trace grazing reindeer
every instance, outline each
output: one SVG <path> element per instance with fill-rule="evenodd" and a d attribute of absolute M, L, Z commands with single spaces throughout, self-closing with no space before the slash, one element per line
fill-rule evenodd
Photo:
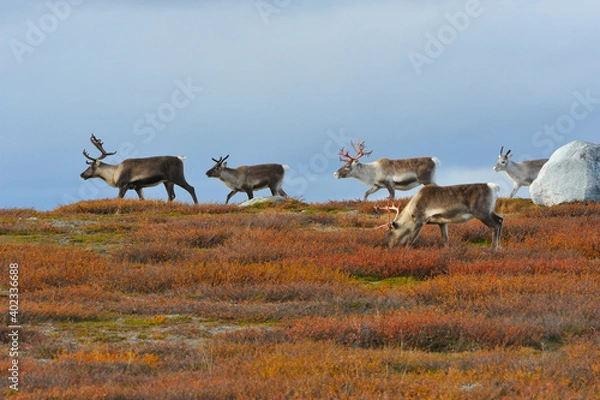
<path fill-rule="evenodd" d="M 501 147 L 498 161 L 493 168 L 495 172 L 505 171 L 514 183 L 513 189 L 509 196 L 509 199 L 513 197 L 521 186 L 529 186 L 537 177 L 542 167 L 549 159 L 528 160 L 520 162 L 516 162 L 512 161 L 511 149 L 509 150 L 503 155 L 503 147 Z"/>
<path fill-rule="evenodd" d="M 118 198 L 123 198 L 127 190 L 134 189 L 137 193 L 140 199 L 144 199 L 142 191 L 144 187 L 155 186 L 162 182 L 167 190 L 169 202 L 175 198 L 174 185 L 179 185 L 190 193 L 193 199 L 194 203 L 198 203 L 194 188 L 186 182 L 184 175 L 183 157 L 165 156 L 131 159 L 127 159 L 116 165 L 107 164 L 100 161 L 106 157 L 117 153 L 115 152 L 106 152 L 103 147 L 103 142 L 91 134 L 91 143 L 103 154 L 96 158 L 91 157 L 84 149 L 83 155 L 91 161 L 85 161 L 89 166 L 80 176 L 85 180 L 92 178 L 101 178 L 110 186 L 119 188 Z"/>
<path fill-rule="evenodd" d="M 225 158 L 221 157 L 217 160 L 213 158 L 212 159 L 216 164 L 205 173 L 209 177 L 214 177 L 219 179 L 232 191 L 227 195 L 226 202 L 227 205 L 232 196 L 239 192 L 245 192 L 250 200 L 253 198 L 253 191 L 268 187 L 273 195 L 288 196 L 283 190 L 282 186 L 284 175 L 289 168 L 287 165 L 275 164 L 262 164 L 250 166 L 243 166 L 233 169 L 228 167 L 225 161 L 229 156 L 228 154 Z"/>
<path fill-rule="evenodd" d="M 390 249 L 398 243 L 407 247 L 413 246 L 421 230 L 425 224 L 437 224 L 440 228 L 445 247 L 449 247 L 448 230 L 447 223 L 462 223 L 476 218 L 493 230 L 492 245 L 492 250 L 496 250 L 499 246 L 499 241 L 503 224 L 503 218 L 494 213 L 499 187 L 493 183 L 481 184 L 468 184 L 449 186 L 428 185 L 420 189 L 401 212 L 398 207 L 392 206 L 382 207 L 378 209 L 396 210 L 396 216 L 387 225 L 389 229 L 384 240 Z"/>
<path fill-rule="evenodd" d="M 357 140 L 356 144 L 351 142 L 352 146 L 356 152 L 356 155 L 352 157 L 343 147 L 340 151 L 340 160 L 347 163 L 333 174 L 336 179 L 351 177 L 355 178 L 367 185 L 373 185 L 364 195 L 364 201 L 366 201 L 368 196 L 383 188 L 387 189 L 392 200 L 395 198 L 395 190 L 409 190 L 421 184 L 426 185 L 431 184 L 435 184 L 434 180 L 436 169 L 440 162 L 436 157 L 427 157 L 391 160 L 386 158 L 382 158 L 370 163 L 361 163 L 357 160 L 366 155 L 370 155 L 372 151 L 364 152 L 364 143 Z"/>

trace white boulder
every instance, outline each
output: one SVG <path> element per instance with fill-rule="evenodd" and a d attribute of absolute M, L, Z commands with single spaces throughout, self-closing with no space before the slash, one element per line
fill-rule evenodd
<path fill-rule="evenodd" d="M 600 145 L 582 141 L 573 141 L 563 146 L 554 152 L 548 161 L 542 168 L 537 178 L 530 186 L 530 195 L 535 204 L 550 206 L 558 204 L 579 201 L 589 201 L 600 202 Z"/>

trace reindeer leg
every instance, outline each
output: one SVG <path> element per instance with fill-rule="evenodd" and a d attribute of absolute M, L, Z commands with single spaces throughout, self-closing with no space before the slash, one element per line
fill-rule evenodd
<path fill-rule="evenodd" d="M 170 202 L 174 200 L 176 196 L 174 190 L 174 183 L 172 182 L 164 182 L 164 185 L 168 194 L 168 201 Z"/>
<path fill-rule="evenodd" d="M 382 189 L 382 186 L 375 184 L 365 193 L 364 197 L 364 201 L 367 201 L 367 197 L 372 194 L 376 192 L 381 189 Z M 392 200 L 394 199 L 392 194 Z"/>
<path fill-rule="evenodd" d="M 140 200 L 144 200 L 143 192 L 142 191 L 142 187 L 136 187 L 134 188 L 136 192 L 137 193 Z"/>
<path fill-rule="evenodd" d="M 278 196 L 288 197 L 284 190 L 282 188 L 282 182 L 279 182 L 269 187 L 273 196 L 279 195 Z"/>
<path fill-rule="evenodd" d="M 492 212 L 491 214 L 483 216 L 476 216 L 480 221 L 493 230 L 492 241 L 492 250 L 496 250 L 499 246 L 499 241 L 502 229 L 503 223 L 503 218 Z"/>
<path fill-rule="evenodd" d="M 494 231 L 493 239 L 492 240 L 492 244 L 493 250 L 495 250 L 499 248 L 499 242 L 501 235 L 503 227 L 503 218 L 493 212 L 491 213 L 491 217 L 497 224 L 497 225 Z"/>
<path fill-rule="evenodd" d="M 279 194 L 279 187 L 278 189 L 277 185 L 271 185 L 273 186 L 269 186 L 270 191 L 272 196 L 275 196 Z"/>
<path fill-rule="evenodd" d="M 412 247 L 416 241 L 420 233 L 420 232 L 425 224 L 418 222 L 420 223 L 416 223 L 412 233 L 410 235 L 407 241 L 406 246 L 407 247 Z"/>
<path fill-rule="evenodd" d="M 387 190 L 388 189 L 390 196 L 390 200 L 394 200 L 395 198 L 395 187 L 391 184 L 388 183 L 386 186 Z"/>
<path fill-rule="evenodd" d="M 195 191 L 194 187 L 187 183 L 187 182 L 184 177 L 180 180 L 176 181 L 174 181 L 174 184 L 176 184 L 183 188 L 190 193 L 195 204 L 199 203 L 198 202 Z M 174 195 L 173 198 L 175 197 Z"/>
<path fill-rule="evenodd" d="M 128 189 L 129 188 L 125 185 L 119 187 L 119 191 L 118 198 L 123 198 L 125 195 Z M 139 196 L 139 193 L 138 194 Z"/>
<path fill-rule="evenodd" d="M 511 192 L 508 199 L 513 198 L 513 196 L 517 193 L 518 189 L 522 186 L 521 185 L 515 184 L 512 191 Z"/>
<path fill-rule="evenodd" d="M 188 191 L 191 194 L 194 204 L 198 204 L 198 202 L 195 191 L 194 187 L 188 184 L 188 185 L 183 188 Z"/>
<path fill-rule="evenodd" d="M 288 197 L 287 193 L 281 188 L 279 188 L 278 193 L 279 195 L 284 197 Z"/>
<path fill-rule="evenodd" d="M 439 226 L 443 240 L 444 244 L 444 247 L 449 248 L 448 226 L 448 225 L 444 223 L 445 224 L 439 224 Z"/>
<path fill-rule="evenodd" d="M 228 203 L 232 196 L 234 196 L 238 191 L 236 190 L 232 190 L 227 196 L 226 200 L 226 204 L 228 204 Z"/>

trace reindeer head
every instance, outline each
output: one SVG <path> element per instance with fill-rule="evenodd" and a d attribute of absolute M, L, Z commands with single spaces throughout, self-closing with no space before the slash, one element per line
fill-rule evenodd
<path fill-rule="evenodd" d="M 503 156 L 503 145 L 500 150 L 499 157 L 499 158 L 496 164 L 493 168 L 494 171 L 499 172 L 505 170 L 507 165 L 512 157 L 511 152 L 511 150 L 508 150 Z"/>
<path fill-rule="evenodd" d="M 93 145 L 101 152 L 100 156 L 96 158 L 91 157 L 87 151 L 83 149 L 83 155 L 90 161 L 85 161 L 89 166 L 80 176 L 81 178 L 86 179 L 97 177 L 99 177 L 97 171 L 99 167 L 103 164 L 101 160 L 108 156 L 116 154 L 116 152 L 106 152 L 103 147 L 103 142 L 99 139 L 95 137 L 92 132 L 90 140 Z"/>
<path fill-rule="evenodd" d="M 388 221 L 386 224 L 376 227 L 376 229 L 388 229 L 384 237 L 384 243 L 390 248 L 392 248 L 398 244 L 405 245 L 410 238 L 414 230 L 415 224 L 414 218 L 411 215 L 407 216 L 406 213 L 401 213 L 399 207 L 392 204 L 388 198 L 388 205 L 384 207 L 375 206 L 376 209 L 388 211 Z M 393 218 L 391 211 L 396 211 Z"/>
<path fill-rule="evenodd" d="M 355 143 L 351 141 L 351 144 L 356 153 L 356 156 L 350 156 L 348 151 L 344 151 L 344 148 L 341 149 L 339 154 L 340 156 L 340 160 L 346 164 L 334 173 L 334 177 L 337 179 L 349 177 L 353 176 L 353 172 L 357 167 L 360 163 L 358 160 L 365 155 L 368 156 L 372 153 L 372 151 L 364 152 L 364 142 L 359 142 L 357 139 Z"/>
<path fill-rule="evenodd" d="M 224 157 L 220 157 L 218 161 L 214 158 L 211 159 L 216 163 L 216 164 L 210 169 L 205 174 L 209 177 L 214 177 L 218 178 L 220 176 L 221 172 L 227 166 L 226 159 L 230 156 L 228 155 L 223 158 Z"/>

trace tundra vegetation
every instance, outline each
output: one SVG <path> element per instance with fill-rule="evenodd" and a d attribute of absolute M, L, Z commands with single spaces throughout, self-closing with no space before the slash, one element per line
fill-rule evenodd
<path fill-rule="evenodd" d="M 246 208 L 225 205 L 115 199 L 74 203 L 46 212 L 29 209 L 0 209 L 0 257 L 4 266 L 19 262 L 20 314 L 20 390 L 12 393 L 6 383 L 0 388 L 0 397 L 20 399 L 144 399 L 187 398 L 210 399 L 376 398 L 463 399 L 540 398 L 582 399 L 600 397 L 600 203 L 571 204 L 542 209 L 523 199 L 499 199 L 496 212 L 505 219 L 500 251 L 490 253 L 490 230 L 477 220 L 453 226 L 449 249 L 444 247 L 436 226 L 426 225 L 412 249 L 384 247 L 382 230 L 372 229 L 386 222 L 389 216 L 374 209 L 377 203 L 355 201 L 306 204 L 295 200 Z M 9 278 L 7 272 L 0 274 L 1 301 L 8 305 Z M 1 351 L 0 370 L 7 372 L 11 362 L 6 351 Z M 7 324 L 2 324 L 0 337 L 8 347 Z"/>

